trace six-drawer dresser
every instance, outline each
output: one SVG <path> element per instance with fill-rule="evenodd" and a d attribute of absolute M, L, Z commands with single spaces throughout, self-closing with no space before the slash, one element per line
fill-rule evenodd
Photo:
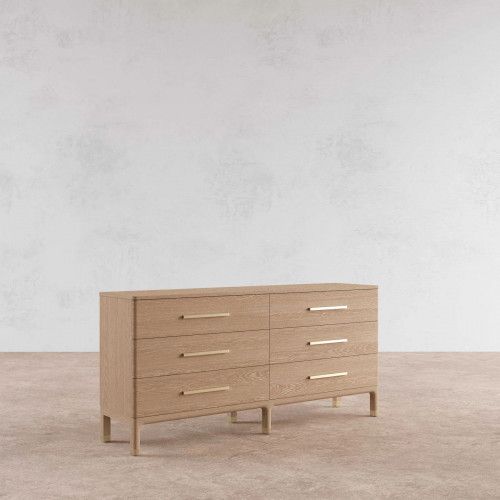
<path fill-rule="evenodd" d="M 140 428 L 142 424 L 227 412 L 231 422 L 236 421 L 238 410 L 262 408 L 262 431 L 269 434 L 271 427 L 271 410 L 274 405 L 330 398 L 336 407 L 340 396 L 364 393 L 370 393 L 370 415 L 376 416 L 377 380 L 377 287 L 372 285 L 338 284 L 309 284 L 199 289 L 116 292 L 102 292 L 100 296 L 101 438 L 105 443 L 111 439 L 111 418 L 129 421 L 131 428 L 131 454 L 138 455 L 140 446 Z"/>

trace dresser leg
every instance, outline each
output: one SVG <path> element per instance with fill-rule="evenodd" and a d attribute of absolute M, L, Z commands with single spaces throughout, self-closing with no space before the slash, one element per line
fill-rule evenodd
<path fill-rule="evenodd" d="M 271 432 L 271 422 L 272 408 L 270 407 L 263 407 L 262 410 L 262 433 L 265 434 L 270 434 Z"/>
<path fill-rule="evenodd" d="M 236 423 L 237 421 L 237 411 L 232 411 L 228 413 L 228 418 L 230 423 Z"/>
<path fill-rule="evenodd" d="M 377 416 L 377 392 L 370 392 L 370 416 L 375 417 Z"/>
<path fill-rule="evenodd" d="M 140 424 L 134 419 L 131 420 L 130 435 L 130 454 L 136 456 L 140 454 Z"/>
<path fill-rule="evenodd" d="M 336 408 L 340 407 L 340 397 L 333 397 L 332 400 L 332 407 Z"/>
<path fill-rule="evenodd" d="M 100 429 L 101 431 L 101 441 L 105 443 L 106 442 L 110 442 L 111 440 L 111 418 L 105 415 L 101 415 Z"/>

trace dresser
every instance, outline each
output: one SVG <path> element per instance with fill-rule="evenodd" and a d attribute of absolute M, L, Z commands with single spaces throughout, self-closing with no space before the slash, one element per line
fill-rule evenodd
<path fill-rule="evenodd" d="M 157 422 L 214 414 L 227 413 L 229 423 L 236 422 L 238 410 L 262 409 L 262 433 L 270 434 L 272 409 L 276 405 L 331 398 L 333 407 L 338 406 L 340 396 L 367 393 L 370 397 L 370 416 L 377 416 L 377 287 L 369 284 L 315 284 L 139 291 L 101 292 L 100 297 L 100 380 L 101 438 L 103 442 L 111 441 L 111 419 L 127 421 L 130 426 L 130 449 L 133 456 L 140 453 L 140 426 Z"/>

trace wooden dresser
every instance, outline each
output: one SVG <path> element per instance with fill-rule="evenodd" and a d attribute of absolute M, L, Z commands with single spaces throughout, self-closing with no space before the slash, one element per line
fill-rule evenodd
<path fill-rule="evenodd" d="M 230 422 L 236 421 L 238 410 L 262 408 L 262 432 L 270 433 L 272 406 L 311 400 L 331 398 L 335 407 L 340 396 L 364 393 L 370 393 L 370 415 L 376 416 L 377 378 L 377 287 L 372 285 L 334 284 L 309 284 L 201 289 L 115 292 L 100 293 L 101 438 L 105 442 L 110 441 L 111 418 L 128 421 L 131 426 L 131 454 L 139 454 L 141 424 L 228 412 Z"/>

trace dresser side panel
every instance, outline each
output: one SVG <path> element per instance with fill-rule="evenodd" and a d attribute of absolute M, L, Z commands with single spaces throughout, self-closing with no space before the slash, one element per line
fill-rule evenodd
<path fill-rule="evenodd" d="M 133 417 L 135 412 L 134 391 L 134 344 L 133 340 L 134 328 L 134 301 L 101 296 L 100 301 L 100 398 L 102 414 L 117 418 L 128 418 Z"/>

